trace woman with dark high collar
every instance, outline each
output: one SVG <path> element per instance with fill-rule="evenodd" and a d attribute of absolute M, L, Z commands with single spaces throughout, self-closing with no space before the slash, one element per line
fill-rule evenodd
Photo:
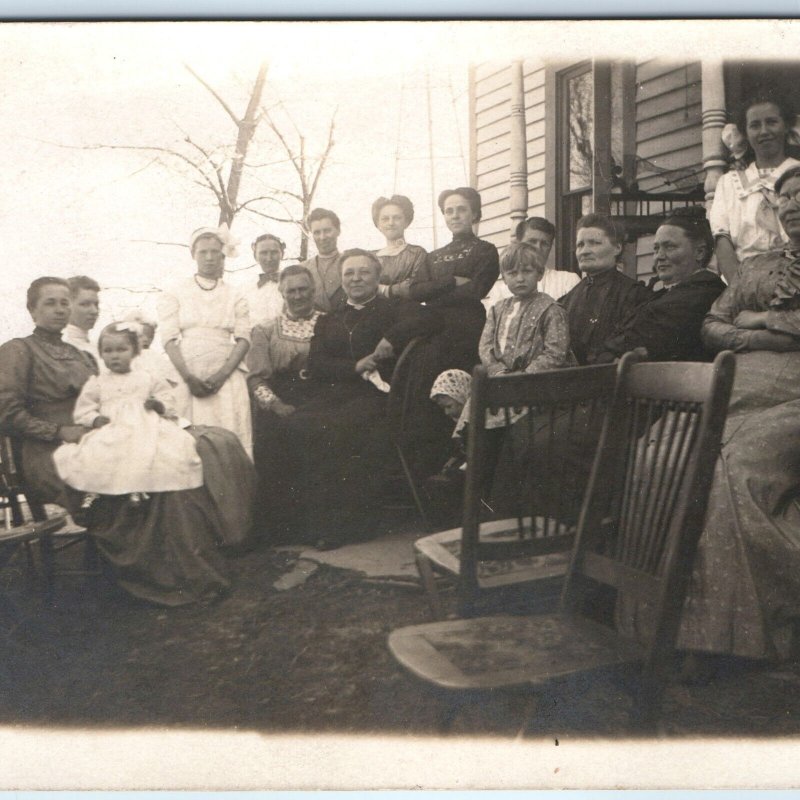
<path fill-rule="evenodd" d="M 287 479 L 293 483 L 298 497 L 293 536 L 328 548 L 372 530 L 371 517 L 380 503 L 387 462 L 392 455 L 387 416 L 387 393 L 395 362 L 410 339 L 435 333 L 441 326 L 432 312 L 408 301 L 390 301 L 379 293 L 380 263 L 375 254 L 352 248 L 340 256 L 341 280 L 346 302 L 337 309 L 318 318 L 309 347 L 308 369 L 317 393 L 311 401 L 299 406 L 282 420 L 289 445 L 283 454 L 282 466 Z"/>
<path fill-rule="evenodd" d="M 410 297 L 433 308 L 443 321 L 444 329 L 440 339 L 440 369 L 453 368 L 471 372 L 473 367 L 480 362 L 478 347 L 486 316 L 482 301 L 496 281 L 499 274 L 499 255 L 494 245 L 478 238 L 472 228 L 481 218 L 481 199 L 478 192 L 468 186 L 442 191 L 437 202 L 454 239 L 449 244 L 428 254 L 425 262 L 411 280 Z"/>
<path fill-rule="evenodd" d="M 593 364 L 603 349 L 604 342 L 609 338 L 619 324 L 639 305 L 652 297 L 652 293 L 642 284 L 623 274 L 617 268 L 624 242 L 623 233 L 611 219 L 601 214 L 588 214 L 577 222 L 576 247 L 577 260 L 583 276 L 582 280 L 558 302 L 567 310 L 571 348 L 580 365 Z"/>

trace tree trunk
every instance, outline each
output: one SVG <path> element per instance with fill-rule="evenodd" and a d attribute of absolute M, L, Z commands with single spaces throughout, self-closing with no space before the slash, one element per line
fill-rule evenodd
<path fill-rule="evenodd" d="M 256 114 L 260 104 L 266 78 L 267 68 L 266 62 L 261 63 L 248 104 L 244 118 L 238 124 L 238 133 L 236 147 L 226 188 L 226 203 L 220 210 L 219 224 L 227 223 L 229 227 L 232 225 L 241 181 L 244 163 L 249 146 L 257 126 Z"/>

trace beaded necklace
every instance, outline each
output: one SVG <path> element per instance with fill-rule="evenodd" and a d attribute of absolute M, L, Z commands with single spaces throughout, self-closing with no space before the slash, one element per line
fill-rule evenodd
<path fill-rule="evenodd" d="M 214 285 L 210 287 L 204 286 L 198 279 L 198 275 L 196 274 L 192 277 L 194 277 L 194 281 L 198 287 L 203 291 L 210 292 L 217 288 L 219 282 L 219 278 L 213 279 L 205 279 L 214 281 Z"/>

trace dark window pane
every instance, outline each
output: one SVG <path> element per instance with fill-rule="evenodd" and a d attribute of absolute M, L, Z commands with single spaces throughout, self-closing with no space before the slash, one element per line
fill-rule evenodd
<path fill-rule="evenodd" d="M 567 81 L 569 153 L 568 173 L 569 177 L 569 191 L 592 186 L 593 157 L 592 147 L 593 129 L 593 82 L 591 72 L 586 72 Z"/>

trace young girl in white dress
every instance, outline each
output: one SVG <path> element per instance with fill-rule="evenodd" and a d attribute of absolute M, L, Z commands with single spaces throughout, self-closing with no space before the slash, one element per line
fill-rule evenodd
<path fill-rule="evenodd" d="M 98 342 L 98 349 L 108 371 L 90 378 L 83 387 L 74 409 L 74 422 L 92 429 L 76 444 L 63 444 L 52 455 L 60 477 L 73 488 L 88 493 L 84 506 L 88 507 L 96 496 L 130 494 L 132 503 L 139 503 L 151 492 L 165 492 L 196 488 L 203 484 L 202 464 L 196 450 L 194 438 L 173 421 L 171 388 L 165 380 L 143 369 L 131 370 L 131 363 L 139 351 L 138 336 L 129 323 L 115 323 L 104 328 Z"/>

